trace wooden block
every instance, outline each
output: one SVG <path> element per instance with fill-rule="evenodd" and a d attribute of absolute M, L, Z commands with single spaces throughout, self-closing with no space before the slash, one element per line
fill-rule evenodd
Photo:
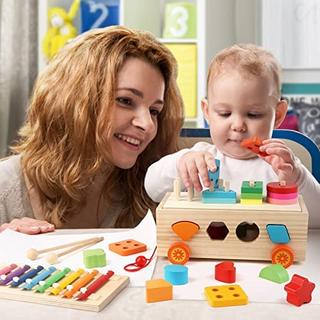
<path fill-rule="evenodd" d="M 250 185 L 250 181 L 243 181 L 242 183 L 241 190 L 241 194 L 244 193 L 255 193 L 255 194 L 259 193 L 263 193 L 263 182 L 261 181 L 254 181 L 253 185 Z"/>
<path fill-rule="evenodd" d="M 258 205 L 263 203 L 262 198 L 260 199 L 245 199 L 241 198 L 240 201 L 241 204 L 248 205 Z"/>
<path fill-rule="evenodd" d="M 150 303 L 152 302 L 156 302 L 168 300 L 172 300 L 173 294 L 173 288 L 171 283 L 162 279 L 155 279 L 153 280 L 147 280 L 146 283 L 146 302 Z"/>
<path fill-rule="evenodd" d="M 298 188 L 296 184 L 289 185 L 285 184 L 283 184 L 280 182 L 271 182 L 266 185 L 267 192 L 280 193 L 285 194 L 292 193 L 296 193 L 298 192 Z"/>
<path fill-rule="evenodd" d="M 218 307 L 235 306 L 248 304 L 248 298 L 246 294 L 239 285 L 224 285 L 222 286 L 211 286 L 205 288 L 204 293 L 207 299 L 210 306 L 214 307 Z"/>
<path fill-rule="evenodd" d="M 128 239 L 126 240 L 125 240 L 109 244 L 109 250 L 110 250 L 120 255 L 125 256 L 131 255 L 136 253 L 143 252 L 147 250 L 147 248 L 146 244 L 137 241 L 133 239 Z"/>
<path fill-rule="evenodd" d="M 209 204 L 203 203 L 199 197 L 194 197 L 193 202 L 188 201 L 186 192 L 182 192 L 180 200 L 176 201 L 173 193 L 168 193 L 161 202 L 157 208 L 156 212 L 157 224 L 157 255 L 166 257 L 169 249 L 172 243 L 181 240 L 178 235 L 172 232 L 171 225 L 182 220 L 194 222 L 200 227 L 199 232 L 195 236 L 188 240 L 188 245 L 190 248 L 190 258 L 229 259 L 258 260 L 271 261 L 271 254 L 274 244 L 270 239 L 266 227 L 269 224 L 281 224 L 286 226 L 290 235 L 290 241 L 289 245 L 295 253 L 295 261 L 303 261 L 305 258 L 308 230 L 308 213 L 302 197 L 300 195 L 297 203 L 289 205 L 282 205 L 272 204 L 264 202 L 258 205 L 245 205 L 240 203 L 230 204 Z M 256 224 L 258 231 L 257 237 L 254 241 L 244 242 L 239 239 L 236 232 L 238 226 L 245 221 Z M 212 222 L 219 222 L 224 223 L 228 231 L 227 235 L 223 240 L 219 239 L 211 239 L 207 231 Z"/>

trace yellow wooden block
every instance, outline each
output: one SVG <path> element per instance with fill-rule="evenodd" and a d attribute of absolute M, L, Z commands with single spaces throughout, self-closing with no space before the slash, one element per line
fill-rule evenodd
<path fill-rule="evenodd" d="M 240 202 L 240 204 L 250 205 L 261 204 L 263 203 L 262 199 L 242 199 L 241 197 Z"/>
<path fill-rule="evenodd" d="M 173 289 L 172 284 L 162 279 L 155 279 L 153 280 L 147 280 L 146 283 L 146 302 L 150 303 L 151 302 L 155 302 L 168 300 L 172 300 L 173 294 Z"/>
<path fill-rule="evenodd" d="M 248 304 L 248 298 L 246 294 L 239 285 L 224 285 L 220 286 L 211 286 L 205 288 L 204 293 L 207 299 L 210 306 L 215 307 L 235 306 Z"/>

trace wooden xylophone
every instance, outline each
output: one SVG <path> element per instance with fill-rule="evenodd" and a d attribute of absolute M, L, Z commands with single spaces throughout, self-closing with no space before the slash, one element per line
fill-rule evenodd
<path fill-rule="evenodd" d="M 73 271 L 69 268 L 65 268 L 60 270 L 52 266 L 45 268 L 40 265 L 36 267 L 30 267 L 29 265 L 19 266 L 15 264 L 11 264 L 0 268 L 0 298 L 12 300 L 43 304 L 97 312 L 101 310 L 123 289 L 128 285 L 130 279 L 126 276 L 115 275 L 113 271 L 109 271 L 105 274 L 101 274 L 96 270 L 87 271 L 80 269 Z"/>

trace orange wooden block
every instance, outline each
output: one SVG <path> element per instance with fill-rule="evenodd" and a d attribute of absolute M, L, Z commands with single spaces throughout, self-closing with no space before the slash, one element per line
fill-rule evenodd
<path fill-rule="evenodd" d="M 246 148 L 259 155 L 263 157 L 267 156 L 269 155 L 265 152 L 260 151 L 259 149 L 262 144 L 262 140 L 259 138 L 255 136 L 247 139 L 245 139 L 243 140 L 240 145 L 245 148 Z"/>
<path fill-rule="evenodd" d="M 173 288 L 172 284 L 162 279 L 155 279 L 153 280 L 147 280 L 146 283 L 146 302 L 150 303 L 153 302 L 157 302 L 161 301 L 172 300 L 173 296 Z"/>
<path fill-rule="evenodd" d="M 142 252 L 147 250 L 147 248 L 146 244 L 137 241 L 133 239 L 128 239 L 126 240 L 125 240 L 109 244 L 109 250 L 110 250 L 120 255 L 125 256 L 131 255 L 137 253 Z"/>
<path fill-rule="evenodd" d="M 171 225 L 172 230 L 183 240 L 186 241 L 190 239 L 194 234 L 198 232 L 200 228 L 198 224 L 191 221 L 179 221 Z"/>

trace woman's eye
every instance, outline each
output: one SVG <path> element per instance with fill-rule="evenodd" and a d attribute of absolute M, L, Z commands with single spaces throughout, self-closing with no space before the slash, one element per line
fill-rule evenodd
<path fill-rule="evenodd" d="M 116 100 L 116 102 L 122 105 L 127 106 L 131 106 L 133 104 L 132 99 L 124 97 L 117 97 Z"/>
<path fill-rule="evenodd" d="M 161 112 L 157 109 L 150 109 L 150 114 L 153 116 L 158 117 L 160 113 Z"/>

